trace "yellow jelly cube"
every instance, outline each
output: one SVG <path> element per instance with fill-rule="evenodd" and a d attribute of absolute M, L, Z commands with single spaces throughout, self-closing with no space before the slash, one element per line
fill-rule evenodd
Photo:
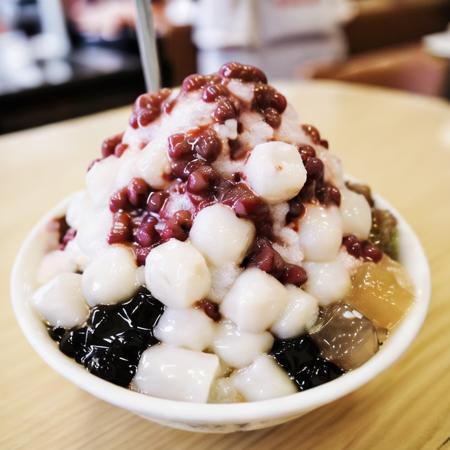
<path fill-rule="evenodd" d="M 373 322 L 377 326 L 389 329 L 393 328 L 406 312 L 412 303 L 414 297 L 412 284 L 405 269 L 398 263 L 385 255 L 381 261 L 377 263 L 369 262 L 363 263 L 356 271 L 352 278 L 352 289 L 348 298 L 344 301 L 352 305 Z"/>

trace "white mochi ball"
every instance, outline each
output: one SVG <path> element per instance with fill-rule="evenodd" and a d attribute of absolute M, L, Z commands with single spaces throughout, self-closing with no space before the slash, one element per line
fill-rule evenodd
<path fill-rule="evenodd" d="M 145 266 L 139 266 L 136 271 L 136 276 L 137 284 L 140 286 L 145 286 Z"/>
<path fill-rule="evenodd" d="M 299 237 L 301 246 L 306 260 L 322 262 L 323 261 L 330 261 L 336 258 L 342 242 L 343 235 L 341 214 L 338 208 L 334 206 L 329 207 L 325 207 L 308 203 L 305 214 L 299 224 Z"/>
<path fill-rule="evenodd" d="M 148 184 L 154 188 L 159 189 L 165 188 L 168 183 L 167 179 L 165 176 L 170 170 L 169 161 L 167 152 L 168 146 L 167 139 L 158 138 L 151 140 L 141 152 L 137 159 L 136 164 L 139 176 L 145 180 Z"/>
<path fill-rule="evenodd" d="M 343 230 L 345 235 L 351 234 L 355 235 L 358 239 L 364 240 L 368 238 L 370 232 L 372 220 L 371 213 L 371 209 L 365 197 L 362 195 L 345 188 L 341 188 L 341 203 L 340 208 L 342 216 Z"/>
<path fill-rule="evenodd" d="M 168 307 L 179 308 L 187 308 L 191 306 L 196 302 L 206 297 L 211 287 L 211 276 L 205 260 L 199 251 L 190 242 L 182 242 L 175 239 L 171 239 L 153 249 L 146 258 L 146 283 L 147 287 L 154 296 Z"/>
<path fill-rule="evenodd" d="M 138 171 L 137 164 L 138 157 L 141 153 L 141 150 L 134 148 L 129 148 L 120 158 L 120 166 L 116 177 L 115 184 L 115 191 L 116 191 L 128 185 L 132 179 L 140 176 Z"/>
<path fill-rule="evenodd" d="M 252 189 L 260 196 L 270 203 L 275 203 L 288 200 L 295 196 L 301 189 L 305 183 L 307 174 L 297 147 L 293 145 L 278 141 L 273 141 L 257 145 L 252 151 L 246 163 L 244 170 L 247 180 Z"/>
<path fill-rule="evenodd" d="M 196 309 L 182 309 L 166 308 L 159 320 L 154 330 L 154 335 L 162 342 L 185 348 L 192 350 L 203 351 L 211 345 L 215 332 L 216 324 L 202 310 Z"/>
<path fill-rule="evenodd" d="M 242 369 L 235 373 L 230 377 L 233 385 L 243 395 L 247 401 L 259 401 L 288 395 L 296 393 L 297 389 L 293 382 L 285 372 L 281 368 L 271 356 L 267 355 L 262 355 L 246 368 Z"/>
<path fill-rule="evenodd" d="M 37 290 L 33 295 L 31 301 L 34 308 L 51 326 L 56 327 L 71 328 L 84 323 L 89 314 L 89 309 L 84 299 L 82 288 L 82 279 L 81 275 L 72 273 L 64 273 L 58 275 Z"/>
<path fill-rule="evenodd" d="M 247 220 L 238 218 L 230 207 L 220 204 L 215 204 L 202 209 L 196 216 L 190 231 L 190 239 L 194 246 L 204 255 L 208 262 L 215 266 L 219 266 L 228 263 L 240 264 L 245 255 L 254 238 L 255 230 L 253 223 Z"/>
<path fill-rule="evenodd" d="M 64 251 L 75 263 L 78 270 L 84 271 L 88 265 L 90 260 L 88 256 L 82 251 L 76 238 L 69 241 L 66 246 Z"/>
<path fill-rule="evenodd" d="M 77 265 L 75 260 L 69 254 L 64 251 L 59 250 L 55 250 L 45 254 L 41 261 L 38 269 L 37 280 L 40 284 L 44 284 L 52 279 L 57 275 L 63 273 L 74 273 L 77 269 Z"/>
<path fill-rule="evenodd" d="M 95 163 L 86 175 L 86 185 L 89 196 L 95 206 L 105 206 L 109 204 L 109 200 L 111 196 L 115 191 L 115 181 L 120 165 L 120 159 L 112 155 L 104 159 Z"/>
<path fill-rule="evenodd" d="M 213 350 L 228 366 L 236 368 L 242 368 L 250 364 L 260 355 L 269 351 L 273 344 L 274 339 L 271 333 L 267 332 L 257 333 L 251 333 L 238 330 L 236 326 L 231 321 L 224 321 L 219 326 L 213 342 Z"/>
<path fill-rule="evenodd" d="M 78 229 L 83 219 L 85 213 L 91 209 L 92 209 L 91 201 L 87 193 L 84 191 L 80 192 L 73 196 L 68 206 L 66 213 L 66 222 L 73 228 Z"/>
<path fill-rule="evenodd" d="M 251 268 L 244 271 L 237 279 L 225 297 L 220 308 L 223 315 L 235 322 L 240 330 L 258 333 L 268 329 L 277 319 L 283 310 L 288 300 L 288 296 L 287 291 L 281 283 L 269 274 L 256 268 Z"/>
<path fill-rule="evenodd" d="M 320 306 L 325 306 L 331 303 L 342 300 L 351 288 L 351 281 L 349 273 L 340 260 L 326 263 L 305 263 L 303 267 L 307 270 L 308 279 L 304 287 L 307 292 L 317 298 Z"/>
<path fill-rule="evenodd" d="M 131 250 L 124 246 L 120 245 L 116 245 L 105 248 L 88 266 L 82 276 L 82 283 L 83 291 L 88 303 L 92 306 L 99 304 L 116 304 L 129 298 L 134 294 L 138 287 L 138 278 L 137 267 L 134 256 Z"/>
<path fill-rule="evenodd" d="M 108 246 L 108 236 L 112 227 L 112 215 L 108 208 L 97 210 L 87 210 L 79 227 L 76 235 L 75 240 L 80 249 L 87 257 L 92 258 L 96 256 L 101 251 Z"/>
<path fill-rule="evenodd" d="M 316 321 L 318 316 L 319 310 L 318 302 L 316 298 L 299 288 L 293 285 L 288 285 L 287 289 L 289 297 L 289 301 L 281 315 L 271 328 L 272 333 L 282 339 L 291 338 L 302 334 L 312 327 Z"/>
<path fill-rule="evenodd" d="M 220 370 L 219 358 L 215 355 L 179 348 L 166 344 L 159 344 L 151 347 L 142 353 L 132 384 L 139 392 L 157 397 L 182 401 L 207 403 L 212 383 Z"/>

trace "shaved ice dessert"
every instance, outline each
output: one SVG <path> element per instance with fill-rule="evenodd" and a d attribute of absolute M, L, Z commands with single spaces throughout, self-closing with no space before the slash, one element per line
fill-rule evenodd
<path fill-rule="evenodd" d="M 72 196 L 64 216 L 54 218 L 47 228 L 48 247 L 37 272 L 38 287 L 30 300 L 60 350 L 97 377 L 144 394 L 181 401 L 225 403 L 263 400 L 293 394 L 331 381 L 366 363 L 377 351 L 413 302 L 413 287 L 398 259 L 396 218 L 388 211 L 377 208 L 368 186 L 347 182 L 339 160 L 316 128 L 303 122 L 283 95 L 267 83 L 266 75 L 255 67 L 229 62 L 213 75 L 191 75 L 185 79 L 179 91 L 166 89 L 141 95 L 135 102 L 126 131 L 104 140 L 100 157 L 88 167 L 85 190 Z"/>

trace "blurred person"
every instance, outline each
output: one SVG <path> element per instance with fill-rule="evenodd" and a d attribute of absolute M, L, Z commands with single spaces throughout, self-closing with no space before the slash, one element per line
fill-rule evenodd
<path fill-rule="evenodd" d="M 194 41 L 198 48 L 198 68 L 201 73 L 213 72 L 223 63 L 232 60 L 255 65 L 264 70 L 270 78 L 292 78 L 301 72 L 305 74 L 316 65 L 322 65 L 343 60 L 347 53 L 346 41 L 341 28 L 342 23 L 349 19 L 352 13 L 351 3 L 344 0 L 198 0 L 195 21 Z"/>

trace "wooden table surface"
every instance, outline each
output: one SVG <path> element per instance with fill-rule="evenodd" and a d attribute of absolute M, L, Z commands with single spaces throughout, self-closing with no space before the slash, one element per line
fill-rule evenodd
<path fill-rule="evenodd" d="M 1 291 L 0 334 L 1 363 L 0 368 L 0 449 L 206 449 L 393 449 L 450 449 L 450 310 L 450 106 L 442 101 L 383 90 L 324 82 L 310 84 L 286 84 L 279 86 L 300 112 L 302 122 L 314 123 L 331 143 L 331 149 L 343 157 L 347 172 L 367 182 L 396 206 L 416 230 L 424 246 L 431 265 L 433 288 L 431 307 L 424 328 L 407 354 L 389 370 L 360 390 L 299 419 L 272 429 L 226 435 L 203 435 L 164 428 L 101 401 L 80 390 L 47 367 L 32 350 L 19 330 L 12 313 L 9 296 L 9 276 L 14 257 L 25 235 L 39 217 L 67 194 L 81 187 L 88 162 L 98 155 L 101 139 L 124 129 L 130 110 L 125 108 L 41 128 L 4 136 L 0 138 L 0 286 Z"/>

